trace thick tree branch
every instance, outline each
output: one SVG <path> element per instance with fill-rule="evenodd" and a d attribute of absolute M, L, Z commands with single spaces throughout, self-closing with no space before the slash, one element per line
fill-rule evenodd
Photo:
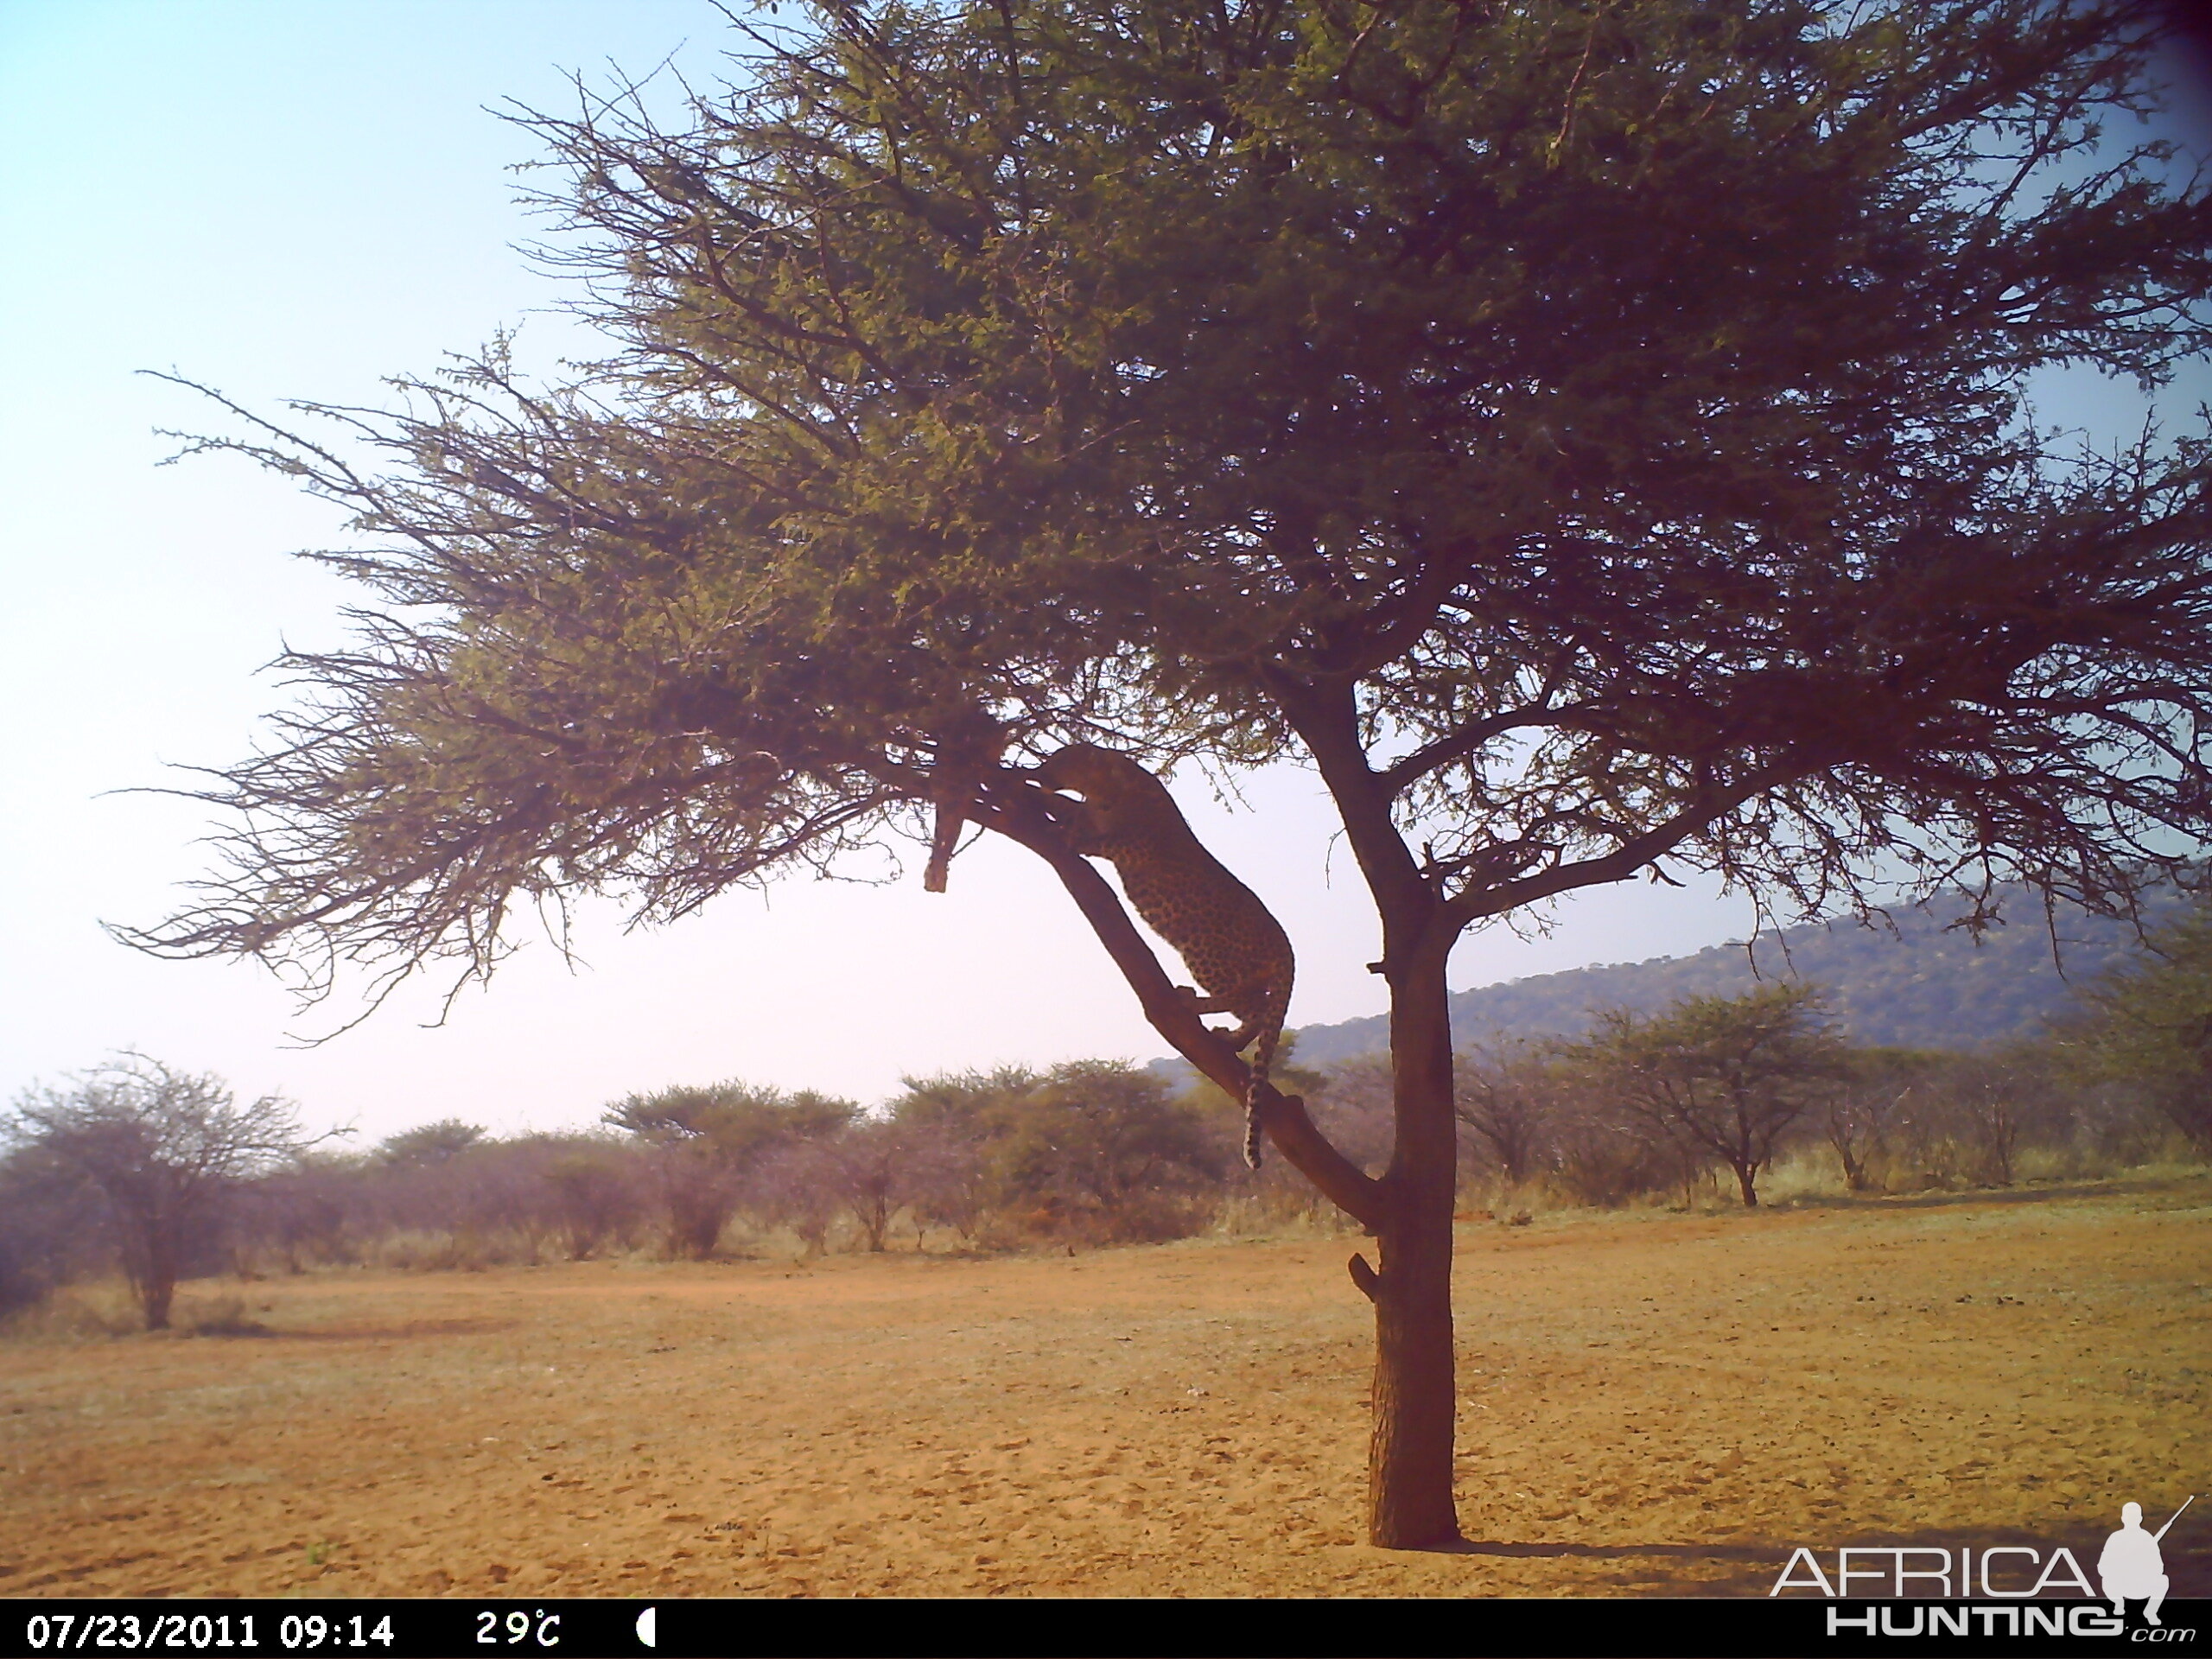
<path fill-rule="evenodd" d="M 1818 768 L 1801 766 L 1764 768 L 1724 790 L 1702 794 L 1692 806 L 1643 834 L 1630 839 L 1611 854 L 1563 865 L 1515 880 L 1465 891 L 1443 901 L 1441 911 L 1455 931 L 1480 918 L 1495 915 L 1572 890 L 1624 880 L 1713 823 L 1719 817 L 1758 795 Z"/>
<path fill-rule="evenodd" d="M 1495 739 L 1518 729 L 1563 724 L 1562 719 L 1538 707 L 1509 710 L 1469 722 L 1415 750 L 1374 776 L 1393 798 L 1428 774 L 1459 760 L 1466 758 Z"/>
<path fill-rule="evenodd" d="M 1376 899 L 1384 927 L 1386 958 L 1393 948 L 1408 945 L 1434 914 L 1434 896 L 1391 817 L 1392 795 L 1382 777 L 1370 768 L 1358 731 L 1357 713 L 1348 683 L 1332 680 L 1315 686 L 1276 671 L 1265 675 L 1267 688 L 1307 747 L 1337 804 L 1353 853 Z"/>
<path fill-rule="evenodd" d="M 1512 731 L 1541 726 L 1562 726 L 1569 720 L 1550 708 L 1579 642 L 1570 638 L 1555 654 L 1535 699 L 1524 707 L 1503 710 L 1482 719 L 1471 721 L 1425 744 L 1376 774 L 1394 798 L 1421 779 L 1455 760 L 1467 757 L 1493 740 Z"/>

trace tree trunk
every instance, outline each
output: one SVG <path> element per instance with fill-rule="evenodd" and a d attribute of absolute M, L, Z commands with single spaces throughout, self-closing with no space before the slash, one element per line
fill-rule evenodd
<path fill-rule="evenodd" d="M 1264 1084 L 1260 1093 L 1266 1135 L 1280 1153 L 1379 1241 L 1382 1273 L 1355 1255 L 1351 1275 L 1376 1307 L 1377 1349 L 1370 1460 L 1370 1537 L 1383 1548 L 1436 1547 L 1459 1537 L 1452 1489 L 1455 1395 L 1450 1287 L 1452 1201 L 1456 1160 L 1450 1039 L 1444 970 L 1451 940 L 1439 933 L 1420 967 L 1393 974 L 1392 1043 L 1398 1131 L 1391 1170 L 1379 1181 L 1346 1159 L 1313 1125 L 1300 1100 Z M 1244 1093 L 1246 1069 L 1177 992 L 1110 888 L 1085 859 L 1069 849 L 1056 830 L 1016 802 L 993 823 L 1050 863 L 1141 1001 L 1148 1022 L 1197 1068 L 1236 1098 Z M 1395 931 L 1419 943 L 1421 918 Z"/>
<path fill-rule="evenodd" d="M 1743 1203 L 1747 1209 L 1757 1208 L 1758 1204 L 1755 1189 L 1756 1165 L 1739 1162 L 1732 1166 L 1738 1179 Z"/>
<path fill-rule="evenodd" d="M 1863 1192 L 1866 1185 L 1866 1173 L 1864 1161 L 1854 1156 L 1848 1138 L 1840 1135 L 1831 1135 L 1830 1145 L 1837 1151 L 1846 1180 L 1847 1191 L 1853 1193 Z"/>
<path fill-rule="evenodd" d="M 168 1329 L 177 1274 L 176 1252 L 159 1220 L 148 1228 L 144 1274 L 139 1288 L 145 1327 L 149 1332 Z"/>
<path fill-rule="evenodd" d="M 1379 1269 L 1354 1274 L 1376 1306 L 1376 1348 L 1370 1465 L 1370 1536 L 1375 1546 L 1398 1548 L 1436 1548 L 1459 1539 L 1452 1490 L 1456 1395 L 1451 1284 L 1456 1152 L 1450 1037 L 1443 965 L 1441 959 L 1418 972 L 1419 982 L 1394 983 L 1391 1031 L 1396 1137 L 1387 1181 L 1389 1211 L 1377 1230 Z"/>

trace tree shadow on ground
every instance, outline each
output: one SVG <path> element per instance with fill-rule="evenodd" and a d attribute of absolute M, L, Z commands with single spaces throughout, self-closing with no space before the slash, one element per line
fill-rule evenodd
<path fill-rule="evenodd" d="M 1472 1557 L 1618 1562 L 1624 1569 L 1601 1576 L 1592 1587 L 1635 1594 L 1727 1595 L 1764 1593 L 1789 1552 L 1765 1543 L 1644 1543 L 1615 1544 L 1464 1539 L 1438 1548 L 1434 1553 Z"/>
<path fill-rule="evenodd" d="M 383 1325 L 348 1325 L 295 1329 L 263 1326 L 245 1334 L 291 1342 L 334 1343 L 343 1342 L 410 1340 L 426 1338 L 483 1335 L 515 1329 L 523 1322 L 510 1319 L 434 1319 Z"/>

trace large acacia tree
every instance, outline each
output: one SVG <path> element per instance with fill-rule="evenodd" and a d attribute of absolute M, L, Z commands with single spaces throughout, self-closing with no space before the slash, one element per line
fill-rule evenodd
<path fill-rule="evenodd" d="M 550 147 L 556 238 L 611 354 L 564 388 L 521 385 L 500 353 L 412 386 L 397 412 L 318 409 L 230 440 L 355 510 L 361 550 L 323 556 L 372 591 L 353 649 L 287 659 L 310 690 L 273 745 L 209 787 L 242 821 L 202 904 L 139 941 L 173 953 L 244 952 L 307 969 L 492 969 L 516 904 L 611 888 L 666 918 L 725 891 L 960 822 L 1013 837 L 1055 870 L 1167 1041 L 1233 1093 L 1243 1067 L 1190 1014 L 1098 868 L 1070 851 L 1032 764 L 1071 741 L 1235 769 L 1291 758 L 1324 779 L 1381 917 L 1397 1141 L 1379 1176 L 1344 1158 L 1282 1094 L 1262 1103 L 1271 1141 L 1376 1239 L 1352 1274 L 1376 1310 L 1370 1535 L 1395 1547 L 1453 1538 L 1451 1262 L 1454 1133 L 1445 965 L 1464 929 L 1575 889 L 1676 868 L 1714 872 L 1792 912 L 2013 880 L 2111 912 L 2206 829 L 2212 620 L 2203 437 L 2153 432 L 2110 452 L 2068 448 L 2031 403 L 2040 372 L 2075 364 L 2155 384 L 2206 343 L 2207 199 L 2131 121 L 2157 100 L 2152 28 L 2139 8 L 2091 0 L 1527 0 L 1490 5 L 1421 0 L 1000 0 L 988 6 L 817 3 L 801 29 L 744 33 L 733 82 L 664 121 L 620 92 L 529 122 Z"/>

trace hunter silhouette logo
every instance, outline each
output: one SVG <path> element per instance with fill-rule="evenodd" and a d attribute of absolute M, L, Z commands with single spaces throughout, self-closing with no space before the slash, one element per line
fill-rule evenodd
<path fill-rule="evenodd" d="M 2158 1615 L 2170 1585 L 2159 1546 L 2166 1533 L 2195 1499 L 2193 1493 L 2156 1534 L 2146 1534 L 2141 1527 L 2141 1505 L 2129 1501 L 2121 1511 L 2122 1528 L 2110 1535 L 2099 1559 L 2098 1570 L 2105 1598 L 2110 1601 L 2113 1614 L 2124 1616 L 2126 1599 L 2144 1599 L 2143 1616 L 2147 1625 L 2158 1626 L 2162 1622 Z"/>

